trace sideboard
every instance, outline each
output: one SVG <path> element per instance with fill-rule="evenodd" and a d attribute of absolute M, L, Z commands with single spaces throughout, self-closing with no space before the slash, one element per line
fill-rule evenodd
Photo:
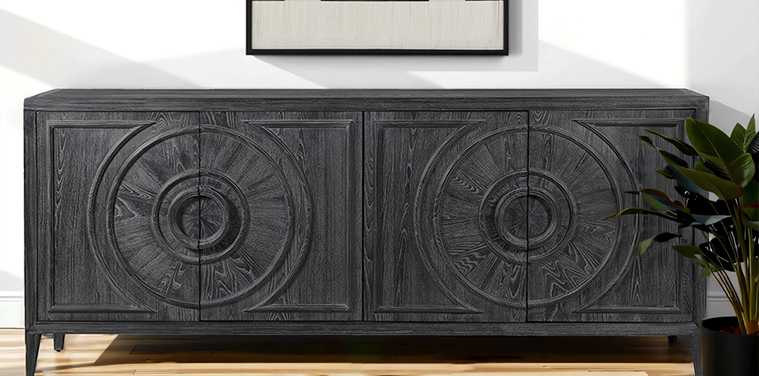
<path fill-rule="evenodd" d="M 705 307 L 704 283 L 696 266 L 658 244 L 642 255 L 636 251 L 637 242 L 672 226 L 667 221 L 631 216 L 602 221 L 602 217 L 640 202 L 625 192 L 653 186 L 676 197 L 672 184 L 654 170 L 665 162 L 637 138 L 649 127 L 669 136 L 684 137 L 684 118 L 708 119 L 708 98 L 686 89 L 569 90 L 53 90 L 25 100 L 25 273 L 27 375 L 34 374 L 41 334 L 53 333 L 60 351 L 65 333 L 305 335 L 403 335 L 590 336 L 629 335 L 693 336 L 695 366 L 700 373 L 697 330 Z M 680 156 L 679 151 L 663 143 L 659 147 Z"/>

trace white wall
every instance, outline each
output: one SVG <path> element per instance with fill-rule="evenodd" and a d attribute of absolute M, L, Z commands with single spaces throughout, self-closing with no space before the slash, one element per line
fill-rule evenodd
<path fill-rule="evenodd" d="M 22 326 L 23 223 L 22 192 L 22 100 L 28 96 L 57 87 L 98 88 L 325 88 L 348 87 L 448 88 L 463 87 L 494 88 L 537 88 L 570 87 L 584 88 L 685 87 L 711 96 L 711 122 L 726 128 L 738 121 L 745 122 L 753 112 L 759 112 L 759 2 L 755 0 L 510 0 L 511 55 L 507 57 L 397 57 L 324 57 L 244 56 L 245 9 L 242 0 L 193 1 L 181 0 L 141 0 L 121 1 L 83 0 L 0 0 L 0 326 Z M 709 314 L 717 314 L 730 308 L 710 297 Z"/>

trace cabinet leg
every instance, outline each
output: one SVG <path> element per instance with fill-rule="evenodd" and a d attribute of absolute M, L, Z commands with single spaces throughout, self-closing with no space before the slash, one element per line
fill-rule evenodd
<path fill-rule="evenodd" d="M 676 336 L 668 336 L 668 340 L 669 344 L 677 344 L 678 342 L 678 337 Z"/>
<path fill-rule="evenodd" d="M 39 350 L 40 343 L 41 339 L 41 334 L 33 334 L 27 332 L 25 337 L 26 351 L 26 376 L 33 376 L 35 373 Z"/>
<path fill-rule="evenodd" d="M 701 349 L 700 336 L 700 332 L 695 332 L 691 337 L 692 341 L 692 357 L 694 365 L 695 376 L 703 376 L 702 366 L 701 361 Z"/>
<path fill-rule="evenodd" d="M 54 349 L 59 352 L 64 349 L 64 346 L 65 334 L 61 333 L 58 333 L 54 334 Z"/>

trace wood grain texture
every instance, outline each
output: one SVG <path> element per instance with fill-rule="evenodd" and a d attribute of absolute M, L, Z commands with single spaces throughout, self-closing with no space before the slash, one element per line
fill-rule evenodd
<path fill-rule="evenodd" d="M 24 219 L 25 223 L 24 240 L 24 279 L 25 319 L 24 342 L 25 346 L 24 365 L 24 375 L 29 376 L 34 375 L 39 351 L 39 346 L 41 335 L 30 330 L 37 321 L 38 308 L 40 299 L 37 291 L 38 285 L 38 259 L 40 252 L 38 245 L 39 213 L 39 196 L 40 189 L 38 183 L 37 160 L 38 156 L 37 145 L 37 134 L 36 111 L 24 111 Z"/>
<path fill-rule="evenodd" d="M 528 321 L 692 321 L 692 266 L 669 249 L 670 244 L 656 244 L 641 256 L 637 250 L 637 243 L 662 231 L 678 232 L 673 225 L 664 220 L 629 216 L 615 221 L 599 219 L 629 206 L 646 206 L 639 197 L 623 193 L 644 188 L 656 188 L 673 197 L 678 197 L 670 181 L 655 173 L 656 167 L 664 163 L 656 151 L 637 139 L 648 128 L 682 139 L 685 133 L 683 119 L 695 115 L 691 110 L 650 110 L 646 111 L 531 111 L 530 122 L 530 193 L 548 192 L 554 209 L 558 214 L 554 219 L 557 226 L 551 240 L 545 241 L 533 236 L 530 242 L 530 258 L 529 279 Z M 683 157 L 675 148 L 668 144 L 657 142 L 660 148 Z M 531 212 L 545 210 L 543 203 L 534 200 Z"/>
<path fill-rule="evenodd" d="M 523 322 L 526 291 L 524 284 L 524 244 L 506 242 L 498 231 L 499 223 L 507 220 L 497 207 L 504 192 L 526 188 L 526 112 L 476 113 L 391 112 L 368 114 L 365 156 L 365 240 L 366 306 L 368 320 L 390 321 Z M 507 226 L 519 226 L 523 219 L 513 219 Z"/>
<path fill-rule="evenodd" d="M 25 372 L 26 376 L 33 376 L 35 373 L 39 350 L 41 338 L 42 335 L 38 333 L 32 333 L 27 330 L 25 336 Z"/>
<path fill-rule="evenodd" d="M 60 333 L 56 333 L 55 335 L 54 333 L 54 340 L 53 347 L 55 351 L 59 352 L 63 350 L 64 349 L 65 341 L 65 334 Z"/>
<path fill-rule="evenodd" d="M 229 199 L 232 207 L 237 195 L 246 203 L 237 222 L 248 222 L 242 234 L 233 233 L 231 238 L 217 247 L 202 250 L 203 258 L 219 255 L 218 261 L 201 261 L 201 299 L 202 321 L 249 320 L 361 320 L 361 283 L 360 182 L 360 160 L 362 121 L 360 113 L 269 113 L 257 112 L 223 113 L 202 113 L 201 142 L 201 187 L 210 187 Z M 242 237 L 239 244 L 234 244 L 236 237 Z"/>
<path fill-rule="evenodd" d="M 199 164 L 198 145 L 197 114 L 184 113 L 165 116 L 161 114 L 157 123 L 146 130 L 154 131 L 156 135 L 134 150 L 122 149 L 115 156 L 130 155 L 119 167 L 118 159 L 108 164 L 106 175 L 112 166 L 118 166 L 116 174 L 112 180 L 100 179 L 100 191 L 107 188 L 108 196 L 101 206 L 99 201 L 95 202 L 93 223 L 100 218 L 104 218 L 113 232 L 110 240 L 117 253 L 104 255 L 103 260 L 115 256 L 121 260 L 130 280 L 138 281 L 142 287 L 157 298 L 170 304 L 192 309 L 198 309 L 198 253 L 197 234 L 192 233 L 191 223 L 197 222 L 198 213 L 191 210 L 197 203 L 198 168 Z M 163 125 L 167 131 L 160 130 Z"/>
<path fill-rule="evenodd" d="M 289 89 L 241 90 L 123 90 L 103 89 L 89 90 L 66 89 L 52 91 L 29 98 L 25 101 L 25 108 L 30 110 L 135 111 L 227 111 L 430 111 L 495 111 L 539 109 L 620 109 L 693 108 L 705 113 L 708 111 L 708 97 L 685 89 L 514 89 L 510 90 L 492 89 L 403 90 L 397 89 L 334 89 L 302 90 Z"/>
<path fill-rule="evenodd" d="M 496 336 L 664 336 L 674 335 L 683 336 L 698 334 L 698 326 L 694 323 L 612 323 L 544 322 L 540 323 L 520 322 L 503 323 L 445 322 L 332 321 L 219 321 L 198 323 L 187 322 L 39 322 L 30 329 L 30 333 L 46 333 L 65 332 L 69 334 L 117 334 L 122 333 L 160 335 L 216 335 L 221 334 L 238 335 L 291 336 L 331 335 L 428 335 L 441 336 L 445 335 Z"/>
<path fill-rule="evenodd" d="M 692 349 L 692 359 L 694 366 L 695 376 L 703 376 L 702 362 L 702 358 L 700 338 L 700 333 L 695 333 L 691 335 Z M 701 325 L 699 321 L 699 325 Z"/>
<path fill-rule="evenodd" d="M 708 121 L 708 98 L 686 89 L 632 90 L 53 90 L 25 101 L 25 265 L 27 361 L 33 371 L 39 333 L 95 333 L 305 335 L 659 335 L 695 336 L 705 308 L 705 287 L 698 268 L 656 245 L 641 257 L 634 252 L 636 242 L 666 226 L 658 220 L 627 218 L 612 225 L 596 220 L 611 210 L 637 203 L 620 191 L 654 186 L 676 196 L 653 170 L 660 159 L 637 140 L 644 125 L 684 138 L 681 119 L 689 116 Z M 226 251 L 238 238 L 245 252 Z M 697 340 L 693 348 L 696 367 L 701 363 Z M 619 233 L 626 220 L 635 231 Z"/>
<path fill-rule="evenodd" d="M 37 292 L 38 286 L 38 257 L 41 251 L 38 245 L 39 230 L 41 225 L 39 216 L 41 211 L 38 202 L 40 189 L 38 175 L 37 126 L 36 121 L 37 113 L 33 111 L 24 111 L 24 221 L 25 225 L 24 236 L 24 282 L 25 328 L 31 327 L 37 321 L 38 305 L 41 298 Z"/>
<path fill-rule="evenodd" d="M 151 260 L 161 256 L 149 226 L 134 237 L 120 238 L 129 227 L 115 226 L 115 234 L 122 234 L 116 240 L 108 227 L 122 220 L 146 215 L 143 202 L 137 194 L 125 194 L 122 183 L 127 180 L 127 187 L 138 181 L 159 185 L 146 176 L 132 178 L 126 165 L 140 155 L 141 148 L 159 135 L 198 122 L 186 114 L 156 113 L 67 113 L 45 112 L 38 114 L 40 131 L 37 135 L 38 163 L 37 169 L 42 189 L 37 190 L 41 216 L 37 235 L 45 241 L 39 248 L 39 303 L 37 314 L 43 320 L 197 320 L 197 307 L 183 308 L 161 300 L 160 295 L 148 293 L 143 276 L 152 274 L 157 282 L 167 269 L 158 267 L 162 263 L 154 263 L 152 268 L 147 267 Z M 151 254 L 142 256 L 141 266 L 123 247 L 125 239 L 136 244 L 145 244 L 137 250 L 150 250 Z M 184 289 L 197 297 L 197 288 Z M 160 149 L 171 154 L 172 146 Z M 168 158 L 164 155 L 155 159 Z"/>

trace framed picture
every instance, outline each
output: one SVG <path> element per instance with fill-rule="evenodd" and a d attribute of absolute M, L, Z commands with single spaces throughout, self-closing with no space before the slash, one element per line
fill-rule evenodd
<path fill-rule="evenodd" d="M 475 54 L 508 55 L 508 0 L 247 0 L 247 55 L 272 54 Z"/>

